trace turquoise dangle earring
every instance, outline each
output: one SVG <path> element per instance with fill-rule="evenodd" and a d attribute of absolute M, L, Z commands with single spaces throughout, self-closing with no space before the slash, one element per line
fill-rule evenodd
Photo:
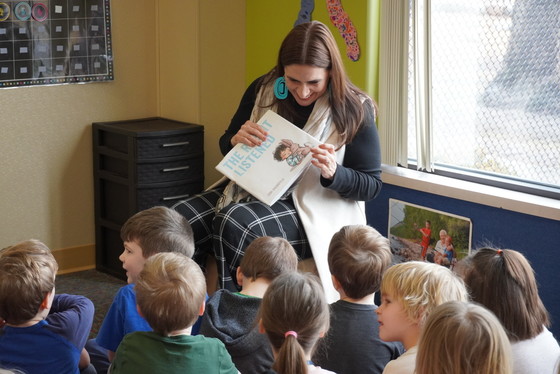
<path fill-rule="evenodd" d="M 285 78 L 284 77 L 280 77 L 275 80 L 274 85 L 274 94 L 276 98 L 282 100 L 287 98 L 288 94 L 288 90 L 285 82 Z"/>

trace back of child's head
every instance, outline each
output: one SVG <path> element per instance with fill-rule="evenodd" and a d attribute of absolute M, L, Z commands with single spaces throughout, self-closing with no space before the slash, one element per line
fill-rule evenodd
<path fill-rule="evenodd" d="M 190 224 L 186 218 L 176 211 L 164 206 L 156 206 L 139 212 L 130 217 L 121 228 L 121 239 L 124 241 L 134 241 L 141 247 L 144 258 L 147 258 L 157 253 L 168 252 L 179 252 L 191 258 L 194 253 L 194 238 L 193 231 Z"/>
<path fill-rule="evenodd" d="M 298 259 L 294 249 L 288 241 L 282 238 L 265 236 L 266 237 L 260 237 L 252 241 L 247 247 L 240 265 L 240 269 L 245 277 L 254 280 L 258 278 L 263 278 L 271 281 L 281 274 L 297 270 Z"/>
<path fill-rule="evenodd" d="M 330 271 L 337 279 L 347 296 L 356 299 L 360 299 L 379 290 L 383 273 L 391 265 L 392 257 L 389 240 L 372 227 L 365 225 L 353 225 L 344 227 L 334 234 L 329 245 L 328 262 Z"/>
<path fill-rule="evenodd" d="M 53 291 L 55 284 L 55 280 L 58 264 L 48 247 L 40 241 L 32 239 L 15 244 L 0 251 L 0 318 L 11 324 L 17 325 L 31 320 L 39 311 L 41 305 L 48 293 Z"/>
<path fill-rule="evenodd" d="M 449 269 L 443 266 L 432 263 L 416 261 L 410 261 L 391 266 L 385 273 L 382 280 L 381 289 L 382 294 L 391 294 L 393 302 L 397 301 L 401 303 L 409 320 L 418 322 L 421 327 L 429 315 L 435 307 L 449 301 L 469 301 L 468 293 L 463 281 Z"/>
<path fill-rule="evenodd" d="M 277 354 L 273 369 L 279 374 L 298 374 L 307 373 L 306 354 L 311 354 L 318 340 L 328 329 L 330 321 L 328 306 L 321 283 L 317 277 L 309 273 L 290 272 L 279 276 L 271 283 L 264 295 L 259 314 L 262 325 L 274 350 Z"/>
<path fill-rule="evenodd" d="M 501 324 L 494 314 L 485 308 L 477 304 L 455 301 L 442 304 L 434 309 L 427 320 L 420 338 L 416 360 L 416 374 L 512 374 L 512 355 L 510 343 Z"/>
<path fill-rule="evenodd" d="M 538 288 L 533 269 L 525 257 L 518 251 L 506 249 L 482 248 L 468 258 L 464 278 L 473 300 L 483 305 L 492 311 L 502 323 L 511 341 L 516 341 L 530 339 L 542 332 L 544 326 L 550 326 L 548 313 L 538 294 Z"/>
<path fill-rule="evenodd" d="M 180 253 L 164 252 L 152 256 L 147 260 L 139 276 L 135 286 L 137 304 L 142 314 L 154 331 L 162 335 L 167 335 L 171 332 L 187 328 L 193 325 L 197 319 L 206 295 L 206 283 L 205 278 L 199 266 L 190 258 Z"/>

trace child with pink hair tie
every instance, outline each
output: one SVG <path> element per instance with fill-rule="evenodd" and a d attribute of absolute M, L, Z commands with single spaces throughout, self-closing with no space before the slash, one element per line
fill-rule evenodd
<path fill-rule="evenodd" d="M 316 276 L 309 273 L 290 272 L 282 275 L 273 280 L 264 295 L 259 314 L 259 330 L 266 334 L 271 344 L 275 361 L 270 373 L 285 374 L 332 374 L 334 373 L 314 365 L 310 358 L 320 338 L 322 338 L 328 329 L 330 321 L 329 310 L 323 289 L 319 280 Z"/>

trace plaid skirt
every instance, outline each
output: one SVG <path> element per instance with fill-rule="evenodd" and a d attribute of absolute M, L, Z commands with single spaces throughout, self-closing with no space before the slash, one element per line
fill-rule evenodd
<path fill-rule="evenodd" d="M 236 292 L 239 288 L 234 277 L 246 247 L 256 238 L 264 236 L 281 237 L 287 240 L 294 248 L 299 258 L 304 259 L 312 256 L 305 232 L 291 198 L 279 201 L 271 206 L 266 205 L 258 200 L 231 204 L 216 213 L 215 208 L 217 202 L 221 195 L 222 189 L 216 189 L 201 193 L 190 198 L 179 202 L 171 207 L 188 219 L 193 229 L 195 242 L 195 252 L 193 259 L 204 268 L 208 254 L 215 256 L 218 266 L 220 286 Z"/>

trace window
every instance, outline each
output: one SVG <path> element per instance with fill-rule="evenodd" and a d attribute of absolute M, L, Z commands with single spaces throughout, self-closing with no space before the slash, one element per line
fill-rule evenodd
<path fill-rule="evenodd" d="M 560 2 L 556 0 L 410 0 L 406 2 L 383 1 L 381 14 L 380 71 L 380 132 L 384 148 L 384 162 L 475 181 L 552 197 L 560 197 Z"/>

